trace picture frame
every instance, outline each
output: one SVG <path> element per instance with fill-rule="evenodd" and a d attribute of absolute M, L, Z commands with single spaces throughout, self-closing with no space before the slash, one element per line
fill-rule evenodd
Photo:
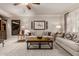
<path fill-rule="evenodd" d="M 34 21 L 34 30 L 45 30 L 45 21 Z"/>
<path fill-rule="evenodd" d="M 11 20 L 11 34 L 14 35 L 18 35 L 20 31 L 20 20 Z"/>

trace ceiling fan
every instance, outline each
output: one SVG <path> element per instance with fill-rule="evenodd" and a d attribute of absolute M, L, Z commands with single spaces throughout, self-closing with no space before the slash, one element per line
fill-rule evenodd
<path fill-rule="evenodd" d="M 26 6 L 30 11 L 32 7 L 32 4 L 39 5 L 41 4 L 39 3 L 28 3 L 23 5 L 27 5 Z M 23 3 L 14 3 L 15 6 L 22 4 Z"/>

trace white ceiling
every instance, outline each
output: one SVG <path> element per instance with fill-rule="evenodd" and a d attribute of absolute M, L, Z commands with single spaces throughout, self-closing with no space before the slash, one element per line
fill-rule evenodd
<path fill-rule="evenodd" d="M 22 5 L 14 6 L 13 3 L 0 3 L 0 9 L 6 12 L 7 13 L 9 13 L 11 15 L 18 15 L 19 16 L 32 14 L 41 15 L 50 15 L 57 14 L 55 15 L 59 14 L 60 15 L 73 10 L 77 8 L 79 8 L 79 4 L 77 3 L 41 3 L 40 5 L 36 5 L 32 4 L 32 9 L 30 10 L 27 9 L 26 6 L 20 6 Z"/>
<path fill-rule="evenodd" d="M 79 8 L 79 4 L 77 3 L 44 3 L 42 4 L 39 5 L 41 6 L 37 6 L 33 5 L 33 10 L 38 14 L 62 14 L 67 12 L 70 11 L 75 10 L 73 9 Z"/>

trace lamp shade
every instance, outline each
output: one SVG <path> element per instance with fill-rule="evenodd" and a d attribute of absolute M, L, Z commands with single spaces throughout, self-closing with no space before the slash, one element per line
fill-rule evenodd
<path fill-rule="evenodd" d="M 59 25 L 57 25 L 56 28 L 59 29 L 62 27 Z"/>

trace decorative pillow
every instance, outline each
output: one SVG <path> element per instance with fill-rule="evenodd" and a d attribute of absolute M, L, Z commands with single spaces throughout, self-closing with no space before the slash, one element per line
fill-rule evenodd
<path fill-rule="evenodd" d="M 71 33 L 72 39 L 74 42 L 78 42 L 79 41 L 76 33 Z"/>
<path fill-rule="evenodd" d="M 65 38 L 71 40 L 72 40 L 72 37 L 70 33 L 66 33 L 64 37 Z"/>
<path fill-rule="evenodd" d="M 65 37 L 65 33 L 63 33 L 62 36 L 63 39 Z"/>
<path fill-rule="evenodd" d="M 48 32 L 48 36 L 51 36 L 51 32 Z"/>
<path fill-rule="evenodd" d="M 35 36 L 35 32 L 31 32 L 31 35 Z"/>
<path fill-rule="evenodd" d="M 79 43 L 79 39 L 74 39 L 73 41 L 77 43 Z"/>
<path fill-rule="evenodd" d="M 72 34 L 73 40 L 77 38 L 77 35 L 76 34 Z"/>
<path fill-rule="evenodd" d="M 31 36 L 31 32 L 30 31 L 29 36 Z"/>
<path fill-rule="evenodd" d="M 47 34 L 47 32 L 43 32 L 42 35 L 46 36 Z"/>

